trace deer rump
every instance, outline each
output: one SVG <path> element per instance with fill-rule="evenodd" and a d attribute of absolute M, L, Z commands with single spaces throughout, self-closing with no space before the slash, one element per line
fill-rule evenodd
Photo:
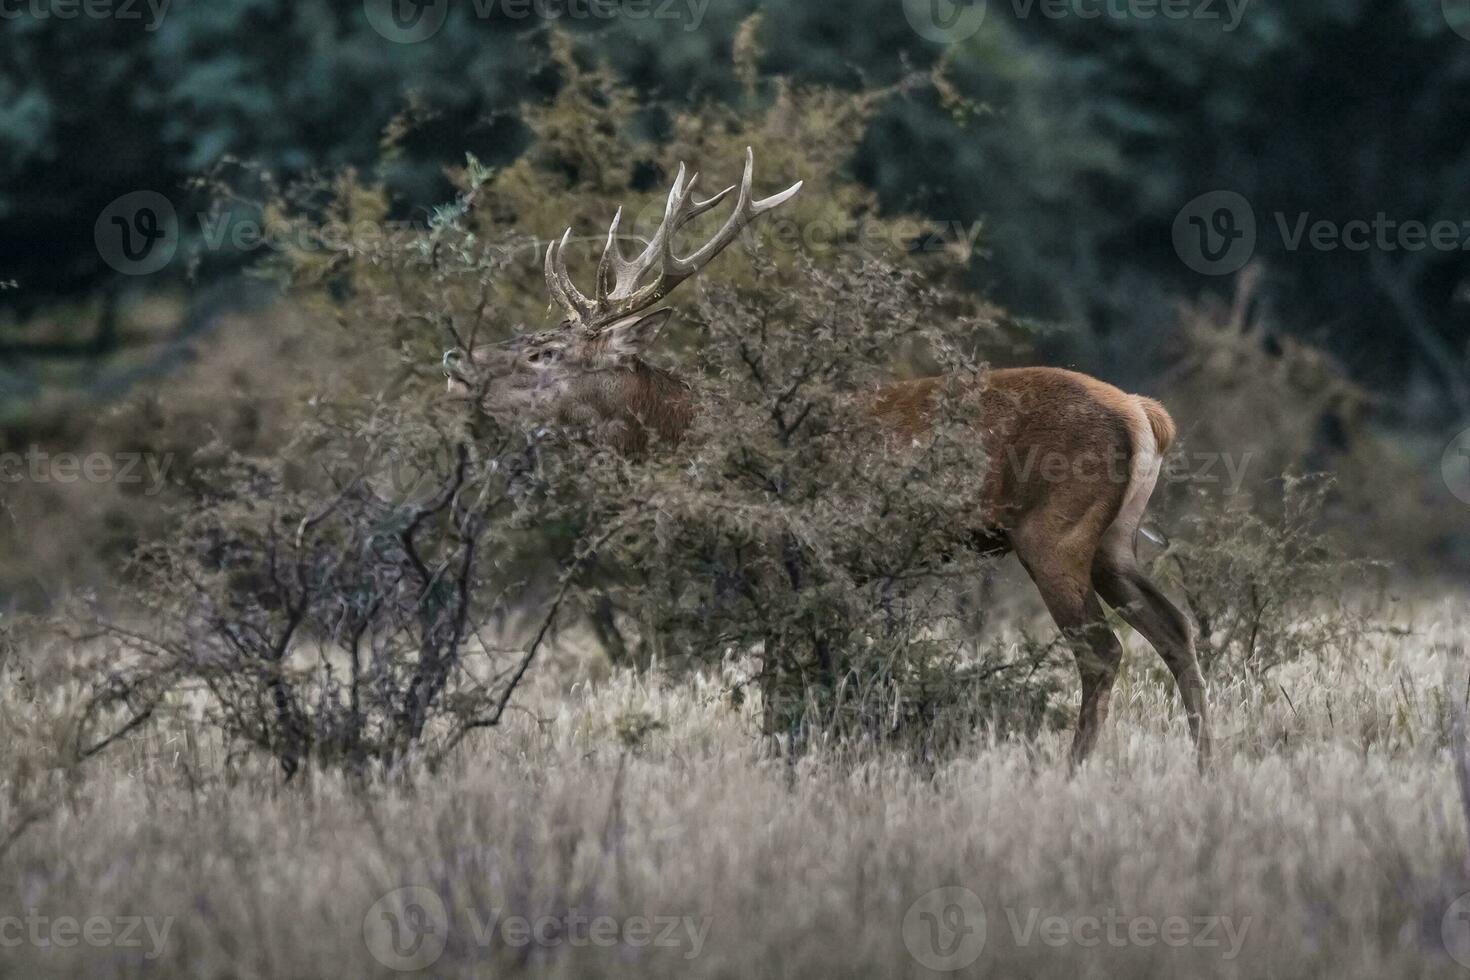
<path fill-rule="evenodd" d="M 1163 458 L 1175 437 L 1175 426 L 1164 407 L 1152 399 L 1129 394 L 1089 376 L 1059 368 L 1031 367 L 992 370 L 979 381 L 976 428 L 990 462 L 978 488 L 984 525 L 977 529 L 992 550 L 1010 550 L 1009 531 L 1038 515 L 1061 538 L 1069 528 L 1102 524 L 1098 544 L 1116 556 L 1132 552 L 1134 537 L 1156 484 Z M 899 445 L 919 437 L 931 423 L 934 402 L 947 378 L 929 378 L 892 384 L 878 392 L 870 412 Z"/>

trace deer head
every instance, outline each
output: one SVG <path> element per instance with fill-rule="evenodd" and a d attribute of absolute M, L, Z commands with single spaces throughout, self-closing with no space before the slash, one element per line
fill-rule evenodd
<path fill-rule="evenodd" d="M 625 258 L 620 243 L 621 207 L 612 219 L 596 272 L 595 290 L 590 298 L 577 287 L 567 270 L 566 256 L 571 230 L 549 245 L 545 259 L 545 277 L 551 301 L 562 314 L 557 326 L 468 352 L 457 348 L 446 352 L 443 363 L 451 393 L 477 399 L 488 412 L 533 413 L 560 423 L 604 427 L 615 441 L 636 444 L 645 440 L 649 429 L 676 440 L 688 423 L 691 411 L 686 387 L 675 378 L 646 364 L 641 356 L 673 315 L 669 308 L 655 309 L 678 285 L 693 277 L 755 220 L 791 199 L 803 187 L 801 182 L 763 201 L 753 198 L 753 153 L 748 147 L 742 181 L 700 201 L 693 196 L 698 173 L 686 179 L 686 168 L 681 163 L 660 224 L 636 259 Z M 734 209 L 715 235 L 685 258 L 674 253 L 674 238 L 693 219 L 710 211 L 738 190 Z"/>

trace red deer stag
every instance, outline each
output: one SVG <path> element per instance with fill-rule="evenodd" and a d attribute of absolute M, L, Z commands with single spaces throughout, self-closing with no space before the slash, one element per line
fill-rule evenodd
<path fill-rule="evenodd" d="M 1206 697 L 1190 622 L 1140 570 L 1133 541 L 1176 428 L 1162 405 L 1069 370 L 1039 367 L 993 370 L 983 377 L 977 430 L 992 466 L 976 479 L 987 526 L 975 536 L 989 550 L 1015 552 L 1040 592 L 1050 613 L 1073 647 L 1081 678 L 1082 696 L 1071 759 L 1076 765 L 1092 751 L 1105 720 L 1122 650 L 1104 617 L 1104 600 L 1151 643 L 1176 679 L 1202 766 L 1209 756 Z M 637 259 L 628 260 L 618 244 L 621 210 L 614 216 L 597 270 L 595 296 L 583 295 L 567 273 L 565 252 L 571 230 L 546 250 L 545 277 L 552 300 L 566 314 L 556 328 L 470 351 L 450 350 L 443 360 L 451 391 L 501 411 L 533 406 L 566 424 L 595 427 L 622 450 L 637 453 L 653 438 L 679 441 L 698 408 L 687 384 L 642 360 L 642 355 L 672 314 L 667 308 L 646 312 L 730 245 L 748 224 L 794 197 L 802 183 L 758 202 L 752 195 L 753 157 L 748 149 L 741 183 L 700 202 L 693 197 L 694 182 L 680 166 L 660 225 Z M 927 425 L 928 407 L 944 378 L 929 378 L 886 385 L 869 403 L 877 420 L 897 437 L 910 437 Z M 674 254 L 674 238 L 685 225 L 738 190 L 734 210 L 713 238 L 685 258 Z M 1064 466 L 1034 464 L 1061 460 Z"/>

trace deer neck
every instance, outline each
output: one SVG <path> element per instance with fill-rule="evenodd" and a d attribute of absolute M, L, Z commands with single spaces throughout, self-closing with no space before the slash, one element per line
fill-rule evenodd
<path fill-rule="evenodd" d="M 645 453 L 653 441 L 676 446 L 688 430 L 696 410 L 692 392 L 687 383 L 672 373 L 640 361 L 635 362 L 632 371 L 619 372 L 618 384 L 604 390 L 608 401 L 606 414 L 614 418 L 613 440 L 622 451 L 635 455 Z"/>

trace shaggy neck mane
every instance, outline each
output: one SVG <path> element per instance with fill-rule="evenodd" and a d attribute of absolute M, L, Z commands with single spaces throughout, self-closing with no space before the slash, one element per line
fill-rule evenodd
<path fill-rule="evenodd" d="M 633 425 L 629 449 L 639 451 L 646 449 L 649 435 L 654 435 L 661 441 L 677 444 L 688 428 L 695 411 L 692 391 L 686 382 L 672 373 L 638 359 L 634 361 L 627 394 L 626 411 Z"/>

